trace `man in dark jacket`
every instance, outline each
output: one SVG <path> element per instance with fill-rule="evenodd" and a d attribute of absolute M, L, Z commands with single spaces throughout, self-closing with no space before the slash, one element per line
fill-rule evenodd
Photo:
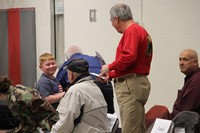
<path fill-rule="evenodd" d="M 192 49 L 186 49 L 182 51 L 179 56 L 179 63 L 180 71 L 184 74 L 186 75 L 184 82 L 183 88 L 180 90 L 178 90 L 177 98 L 174 104 L 172 114 L 171 112 L 171 117 L 174 118 L 179 112 L 184 111 L 193 111 L 199 113 L 200 113 L 200 70 L 198 60 L 198 56 L 196 51 Z"/>

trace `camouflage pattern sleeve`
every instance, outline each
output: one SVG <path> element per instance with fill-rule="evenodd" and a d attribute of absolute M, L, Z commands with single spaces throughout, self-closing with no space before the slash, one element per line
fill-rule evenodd
<path fill-rule="evenodd" d="M 10 88 L 8 92 L 9 106 L 10 109 L 14 117 L 16 117 L 20 122 L 20 126 L 12 131 L 14 132 L 12 133 L 19 132 L 27 132 L 36 133 L 38 132 L 37 128 L 39 127 L 43 130 L 50 131 L 53 124 L 55 124 L 59 118 L 58 116 L 58 112 L 43 98 L 41 96 L 38 91 L 38 90 L 21 85 L 16 85 L 18 86 L 10 86 Z"/>

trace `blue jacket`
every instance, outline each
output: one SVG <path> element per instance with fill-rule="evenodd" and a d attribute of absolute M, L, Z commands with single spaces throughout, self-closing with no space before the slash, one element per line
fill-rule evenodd
<path fill-rule="evenodd" d="M 87 62 L 88 60 L 89 66 L 89 72 L 91 72 L 99 74 L 102 66 L 104 63 L 104 61 L 100 59 L 96 56 L 91 56 L 79 53 L 77 53 L 73 55 L 72 54 L 71 58 L 64 62 L 62 66 L 59 70 L 56 76 L 56 77 L 62 86 L 64 90 L 69 84 L 69 83 L 67 75 L 67 70 L 63 69 L 71 59 L 76 58 L 82 58 L 86 60 Z M 94 79 L 94 76 L 91 77 Z"/>

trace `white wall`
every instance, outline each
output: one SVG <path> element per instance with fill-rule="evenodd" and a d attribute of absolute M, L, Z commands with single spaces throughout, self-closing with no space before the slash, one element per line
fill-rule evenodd
<path fill-rule="evenodd" d="M 200 56 L 200 15 L 199 10 L 200 0 L 144 0 L 146 1 L 138 0 L 86 0 L 82 1 L 78 0 L 64 0 L 64 9 L 65 45 L 74 44 L 80 45 L 85 53 L 94 55 L 94 51 L 100 52 L 104 57 L 107 63 L 112 62 L 115 56 L 115 50 L 120 39 L 121 35 L 117 33 L 113 27 L 111 26 L 109 12 L 110 8 L 116 3 L 122 2 L 130 5 L 135 20 L 143 24 L 151 36 L 154 44 L 154 53 L 150 76 L 149 77 L 151 82 L 152 88 L 149 100 L 146 105 L 147 110 L 155 104 L 160 104 L 165 105 L 169 108 L 170 112 L 178 90 L 182 87 L 184 75 L 179 72 L 178 63 L 178 56 L 180 51 L 186 48 L 192 48 L 196 50 Z M 40 54 L 44 52 L 50 52 L 51 50 L 50 17 L 50 2 L 47 0 L 22 0 L 18 1 L 14 0 L 0 0 L 0 9 L 19 7 L 36 7 L 36 27 L 37 59 Z M 89 9 L 96 9 L 97 11 L 96 18 L 97 16 L 97 22 L 89 22 Z M 38 68 L 38 76 L 40 72 Z"/>
<path fill-rule="evenodd" d="M 94 55 L 94 51 L 99 51 L 105 58 L 107 62 L 109 62 L 113 60 L 115 55 L 115 49 L 119 40 L 121 35 L 117 33 L 113 27 L 111 25 L 109 13 L 110 8 L 116 3 L 114 0 L 105 1 L 103 0 L 102 1 L 96 0 L 90 0 L 84 1 L 75 0 L 71 1 L 65 1 L 64 3 L 65 9 L 64 13 L 65 21 L 65 43 L 66 45 L 73 44 L 77 44 L 81 46 L 82 46 L 83 50 L 86 53 Z M 140 5 L 139 1 L 137 2 L 132 1 L 130 2 L 123 0 L 126 3 L 130 3 L 135 11 L 139 11 L 133 16 L 139 20 L 140 20 Z M 97 10 L 96 14 L 97 20 L 96 22 L 90 22 L 89 13 L 90 8 L 91 9 L 95 9 Z"/>
<path fill-rule="evenodd" d="M 150 98 L 147 104 L 147 107 L 151 107 L 155 104 L 163 104 L 168 106 L 171 111 L 173 104 L 177 94 L 177 90 L 182 88 L 184 75 L 179 72 L 178 61 L 179 52 L 186 48 L 192 48 L 198 51 L 199 56 L 200 54 L 200 44 L 199 46 L 200 38 L 200 25 L 199 27 L 200 19 L 200 13 L 198 12 L 199 8 L 200 2 L 199 0 L 169 0 L 165 1 L 155 0 L 149 0 L 144 2 L 144 20 L 145 26 L 151 34 L 153 39 L 154 45 L 154 55 L 150 78 L 152 85 L 152 89 L 151 93 Z"/>

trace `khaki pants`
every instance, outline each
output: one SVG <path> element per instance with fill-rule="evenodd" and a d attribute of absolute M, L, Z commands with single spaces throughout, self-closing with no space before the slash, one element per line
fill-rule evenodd
<path fill-rule="evenodd" d="M 117 99 L 119 106 L 121 121 L 122 129 L 122 133 L 145 133 L 145 110 L 144 106 L 146 103 L 146 102 L 148 99 L 150 91 L 150 83 L 147 77 L 145 76 L 138 76 L 135 74 L 134 74 L 131 76 L 123 76 L 124 81 L 120 81 L 116 80 L 115 84 L 114 82 L 115 91 Z"/>

